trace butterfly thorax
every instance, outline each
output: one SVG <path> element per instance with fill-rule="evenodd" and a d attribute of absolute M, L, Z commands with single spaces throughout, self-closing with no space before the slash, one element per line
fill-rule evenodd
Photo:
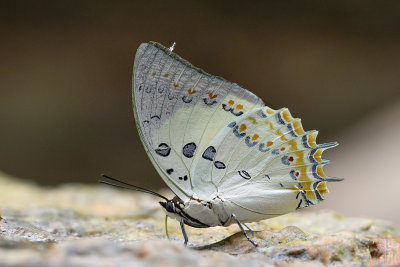
<path fill-rule="evenodd" d="M 184 223 L 190 226 L 198 228 L 204 228 L 216 226 L 226 226 L 230 224 L 230 216 L 226 212 L 223 206 L 223 200 L 217 197 L 210 201 L 205 201 L 193 198 L 190 198 L 187 202 L 182 201 L 179 197 L 175 196 L 175 197 L 167 202 L 159 202 L 168 216 L 175 219 L 179 221 L 183 219 Z"/>

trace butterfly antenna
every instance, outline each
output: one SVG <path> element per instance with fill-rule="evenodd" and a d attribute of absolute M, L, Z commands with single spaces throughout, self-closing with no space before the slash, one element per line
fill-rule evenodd
<path fill-rule="evenodd" d="M 116 187 L 142 192 L 154 195 L 164 199 L 164 200 L 168 201 L 168 199 L 160 194 L 156 192 L 143 188 L 127 183 L 117 179 L 104 174 L 101 174 L 102 177 L 106 178 L 111 180 L 122 184 L 127 185 L 127 186 L 120 185 L 116 184 L 101 180 L 99 180 L 99 182 L 104 184 Z"/>

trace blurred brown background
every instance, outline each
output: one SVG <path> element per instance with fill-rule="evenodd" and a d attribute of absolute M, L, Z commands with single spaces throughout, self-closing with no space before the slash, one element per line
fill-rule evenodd
<path fill-rule="evenodd" d="M 140 43 L 152 40 L 168 46 L 177 41 L 175 52 L 208 72 L 241 84 L 261 97 L 269 105 L 275 108 L 289 107 L 293 115 L 301 117 L 306 130 L 320 129 L 319 142 L 338 140 L 341 145 L 326 156 L 334 162 L 327 168 L 329 175 L 347 178 L 343 183 L 331 185 L 331 193 L 321 208 L 329 207 L 349 215 L 368 215 L 400 221 L 399 196 L 400 176 L 398 168 L 400 99 L 400 1 L 364 1 L 349 0 L 343 1 L 159 1 L 1 1 L 0 13 L 0 170 L 16 176 L 31 179 L 48 186 L 66 182 L 96 182 L 101 171 L 145 187 L 156 188 L 164 186 L 143 150 L 135 128 L 131 102 L 131 73 L 135 52 Z"/>

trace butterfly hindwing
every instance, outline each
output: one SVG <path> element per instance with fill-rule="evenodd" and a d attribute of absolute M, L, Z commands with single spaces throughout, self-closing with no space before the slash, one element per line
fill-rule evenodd
<path fill-rule="evenodd" d="M 227 124 L 209 144 L 214 150 L 213 163 L 199 160 L 196 165 L 195 174 L 200 174 L 217 188 L 217 194 L 225 200 L 226 209 L 233 212 L 243 220 L 252 221 L 279 215 L 313 204 L 320 202 L 327 191 L 326 182 L 335 179 L 326 177 L 321 167 L 328 162 L 321 159 L 321 154 L 325 149 L 335 146 L 336 143 L 317 145 L 315 140 L 317 132 L 304 132 L 300 120 L 293 118 L 287 109 L 275 110 L 266 107 L 262 107 L 251 110 L 239 118 Z M 216 168 L 215 162 L 222 162 L 227 166 L 223 169 Z"/>

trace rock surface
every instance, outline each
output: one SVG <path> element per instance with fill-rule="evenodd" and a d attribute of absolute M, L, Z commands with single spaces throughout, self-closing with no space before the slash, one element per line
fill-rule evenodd
<path fill-rule="evenodd" d="M 165 216 L 158 204 L 158 199 L 141 193 L 119 190 L 102 185 L 85 185 L 75 184 L 63 185 L 53 188 L 40 187 L 25 181 L 0 174 L 0 266 L 125 266 L 129 265 L 142 266 L 236 266 L 240 265 L 253 266 L 305 266 L 324 266 L 373 265 L 400 264 L 400 228 L 388 222 L 374 219 L 358 218 L 347 218 L 331 211 L 308 213 L 303 211 L 289 214 L 249 225 L 256 231 L 248 235 L 260 245 L 255 247 L 247 241 L 236 225 L 203 229 L 187 228 L 189 239 L 189 247 L 183 247 L 183 239 L 178 222 L 170 219 L 168 225 L 170 242 L 165 235 Z"/>

